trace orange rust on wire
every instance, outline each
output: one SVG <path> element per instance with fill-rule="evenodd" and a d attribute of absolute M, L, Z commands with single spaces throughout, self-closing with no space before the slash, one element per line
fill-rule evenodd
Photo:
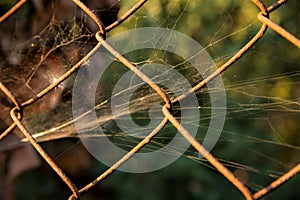
<path fill-rule="evenodd" d="M 20 119 L 21 120 L 23 116 L 23 109 L 21 105 L 17 100 L 13 94 L 5 87 L 5 84 L 4 86 L 0 80 L 0 88 L 4 93 L 10 100 L 15 106 L 18 111 L 18 119 Z M 8 135 L 16 126 L 15 122 L 14 124 L 13 122 L 0 136 L 0 141 Z"/>
<path fill-rule="evenodd" d="M 27 0 L 21 0 L 15 5 L 1 17 L 0 18 L 0 23 L 2 22 L 11 15 L 17 10 L 25 3 L 26 3 Z"/>
<path fill-rule="evenodd" d="M 140 1 L 136 4 L 129 10 L 123 15 L 114 22 L 104 29 L 107 31 L 107 32 L 111 30 L 122 23 L 123 22 L 128 18 L 135 12 L 144 5 L 147 1 L 148 0 L 142 0 Z"/>
<path fill-rule="evenodd" d="M 139 143 L 132 149 L 120 159 L 113 165 L 93 181 L 91 182 L 87 185 L 79 190 L 80 195 L 81 194 L 88 191 L 98 183 L 107 177 L 118 168 L 128 160 L 143 147 L 150 142 L 153 137 L 163 128 L 168 121 L 169 120 L 165 117 L 159 125 L 148 135 Z"/>
<path fill-rule="evenodd" d="M 298 164 L 286 173 L 274 181 L 268 186 L 264 188 L 257 192 L 253 195 L 254 199 L 258 199 L 264 196 L 272 191 L 276 189 L 280 186 L 285 183 L 293 177 L 300 173 L 300 163 L 298 163 Z"/>
<path fill-rule="evenodd" d="M 44 150 L 33 137 L 30 133 L 25 127 L 16 115 L 16 111 L 17 112 L 19 111 L 15 108 L 13 108 L 10 113 L 12 118 L 18 127 L 31 144 L 50 166 L 61 178 L 70 189 L 75 197 L 78 199 L 79 198 L 79 194 L 77 189 L 75 185 L 73 183 L 68 177 L 60 168 L 52 159 Z"/>
<path fill-rule="evenodd" d="M 2 140 L 10 133 L 16 128 L 16 123 L 12 123 L 5 131 L 1 133 L 0 138 L 0 142 Z"/>
<path fill-rule="evenodd" d="M 20 114 L 22 115 L 22 107 L 17 100 L 13 94 L 3 85 L 1 81 L 0 82 L 0 88 L 4 93 L 10 100 L 15 106 L 18 110 L 20 112 L 21 112 Z"/>
<path fill-rule="evenodd" d="M 261 11 L 261 13 L 267 17 L 269 17 L 269 12 L 265 5 L 260 1 L 262 0 L 251 0 L 255 5 L 256 3 L 256 5 Z"/>
<path fill-rule="evenodd" d="M 106 31 L 104 26 L 101 20 L 100 21 L 89 8 L 83 3 L 79 0 L 73 0 L 74 3 L 78 6 L 96 23 L 99 28 L 99 30 L 101 34 L 105 39 L 106 36 Z"/>
<path fill-rule="evenodd" d="M 162 109 L 163 113 L 174 126 L 184 137 L 203 157 L 207 160 L 225 177 L 242 193 L 247 200 L 251 200 L 253 199 L 251 194 L 247 187 L 237 178 L 222 164 L 208 151 L 206 150 L 204 146 L 203 146 L 183 127 L 181 125 L 174 116 L 170 113 L 168 109 L 164 106 Z"/>
<path fill-rule="evenodd" d="M 260 21 L 268 26 L 279 34 L 284 38 L 299 48 L 300 48 L 300 40 L 293 35 L 291 34 L 279 25 L 275 23 L 271 20 L 266 17 L 261 13 L 260 12 L 257 16 Z"/>

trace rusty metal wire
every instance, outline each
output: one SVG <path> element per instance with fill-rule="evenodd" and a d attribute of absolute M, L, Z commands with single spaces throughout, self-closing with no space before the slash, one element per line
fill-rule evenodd
<path fill-rule="evenodd" d="M 244 55 L 248 50 L 252 48 L 257 41 L 265 35 L 267 28 L 270 28 L 297 47 L 300 48 L 300 40 L 283 28 L 274 22 L 269 18 L 269 14 L 287 2 L 287 0 L 279 0 L 267 9 L 261 0 L 251 0 L 260 10 L 257 17 L 262 24 L 261 27 L 254 37 L 246 44 L 240 48 L 240 50 L 214 72 L 183 95 L 171 101 L 163 89 L 143 73 L 130 62 L 109 45 L 105 40 L 105 33 L 113 29 L 128 18 L 146 3 L 146 0 L 141 0 L 126 13 L 113 23 L 106 28 L 98 17 L 83 3 L 79 0 L 73 0 L 73 3 L 77 5 L 83 11 L 97 24 L 99 30 L 95 35 L 95 39 L 99 42 L 85 56 L 70 69 L 50 85 L 39 93 L 33 98 L 27 100 L 21 103 L 5 86 L 1 81 L 0 88 L 9 99 L 13 102 L 14 108 L 11 109 L 11 118 L 13 121 L 9 128 L 0 135 L 0 140 L 4 140 L 8 134 L 16 127 L 20 130 L 37 151 L 60 177 L 70 189 L 72 193 L 69 199 L 79 199 L 81 194 L 88 191 L 97 184 L 103 180 L 117 169 L 121 165 L 137 152 L 141 150 L 165 125 L 168 121 L 172 124 L 196 150 L 224 176 L 229 181 L 241 192 L 246 199 L 259 199 L 288 181 L 300 172 L 300 166 L 299 164 L 264 188 L 252 194 L 246 185 L 240 180 L 226 167 L 199 143 L 196 139 L 192 137 L 188 131 L 184 129 L 172 114 L 172 105 L 188 96 L 192 93 L 199 90 L 205 85 L 221 73 L 225 71 Z M 162 110 L 165 117 L 155 129 L 129 152 L 106 171 L 100 175 L 96 179 L 78 190 L 72 181 L 51 158 L 47 153 L 32 136 L 25 126 L 22 122 L 23 114 L 23 109 L 32 105 L 56 88 L 60 84 L 83 65 L 102 45 L 108 51 L 117 59 L 126 66 L 157 92 L 165 103 Z M 21 0 L 0 18 L 0 23 L 12 15 L 21 7 L 26 3 L 26 0 Z"/>

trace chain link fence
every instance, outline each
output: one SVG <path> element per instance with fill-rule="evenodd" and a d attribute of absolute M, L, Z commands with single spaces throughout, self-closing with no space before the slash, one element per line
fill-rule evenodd
<path fill-rule="evenodd" d="M 42 157 L 59 176 L 69 188 L 73 194 L 68 199 L 79 199 L 81 194 L 89 191 L 97 184 L 105 179 L 122 165 L 128 161 L 132 156 L 144 148 L 151 140 L 167 123 L 171 123 L 182 135 L 209 163 L 241 192 L 246 199 L 259 199 L 287 182 L 299 173 L 300 169 L 300 164 L 298 164 L 268 185 L 252 194 L 248 187 L 238 178 L 199 142 L 184 128 L 172 113 L 172 108 L 174 104 L 181 100 L 186 98 L 192 93 L 199 90 L 219 75 L 224 72 L 240 59 L 264 36 L 267 29 L 269 28 L 276 32 L 296 47 L 300 48 L 300 40 L 279 25 L 272 21 L 269 16 L 270 13 L 280 8 L 283 4 L 287 3 L 287 0 L 279 0 L 269 7 L 266 7 L 262 1 L 258 0 L 251 0 L 260 10 L 257 14 L 257 18 L 261 23 L 261 27 L 254 37 L 253 37 L 234 55 L 215 71 L 200 82 L 189 91 L 175 99 L 171 100 L 164 89 L 158 84 L 148 77 L 129 60 L 119 54 L 117 49 L 113 49 L 106 41 L 106 33 L 112 30 L 126 20 L 141 8 L 146 2 L 146 0 L 141 0 L 128 11 L 108 26 L 105 26 L 100 17 L 99 19 L 91 9 L 81 1 L 77 0 L 69 1 L 77 6 L 87 15 L 89 19 L 88 23 L 94 24 L 94 33 L 90 33 L 90 39 L 96 44 L 79 60 L 73 59 L 67 56 L 64 58 L 72 63 L 72 67 L 67 71 L 59 71 L 52 83 L 42 83 L 44 88 L 33 97 L 29 99 L 23 99 L 26 97 L 16 97 L 13 92 L 9 90 L 7 84 L 0 79 L 0 88 L 5 97 L 13 105 L 9 111 L 12 124 L 1 133 L 0 140 L 6 140 L 9 135 L 14 131 L 19 132 L 25 136 L 30 143 Z M 79 189 L 74 183 L 47 153 L 29 131 L 26 124 L 22 121 L 26 113 L 24 110 L 38 105 L 40 99 L 51 99 L 45 104 L 51 107 L 51 102 L 55 101 L 55 95 L 51 96 L 51 92 L 59 92 L 59 88 L 63 87 L 64 81 L 79 69 L 87 66 L 86 63 L 90 60 L 100 47 L 104 47 L 108 51 L 117 59 L 152 88 L 161 98 L 164 102 L 162 110 L 164 118 L 156 128 L 148 135 L 143 138 L 140 142 L 108 169 L 92 181 Z M 0 23 L 4 23 L 9 17 L 13 16 L 16 11 L 28 3 L 26 0 L 21 0 L 8 11 L 0 18 Z M 61 64 L 54 58 L 47 62 L 53 62 L 56 67 Z M 64 49 L 65 52 L 75 50 L 78 46 L 74 48 Z M 43 105 L 39 105 L 41 110 L 46 109 Z M 147 3 L 151 4 L 151 1 Z"/>

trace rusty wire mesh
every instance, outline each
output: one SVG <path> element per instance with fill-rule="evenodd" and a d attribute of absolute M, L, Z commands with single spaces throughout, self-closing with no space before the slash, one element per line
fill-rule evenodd
<path fill-rule="evenodd" d="M 283 175 L 275 180 L 271 183 L 255 193 L 251 193 L 247 186 L 240 180 L 226 167 L 208 151 L 180 125 L 180 123 L 172 114 L 172 105 L 180 100 L 185 98 L 191 93 L 200 89 L 206 84 L 215 78 L 219 74 L 224 72 L 252 48 L 265 34 L 268 27 L 276 32 L 296 47 L 300 48 L 300 40 L 271 20 L 268 14 L 280 8 L 283 4 L 287 3 L 287 0 L 279 0 L 270 7 L 266 7 L 262 1 L 258 0 L 251 0 L 258 7 L 260 11 L 256 16 L 262 24 L 260 29 L 252 39 L 246 44 L 234 55 L 229 59 L 213 73 L 193 87 L 192 91 L 189 91 L 185 94 L 175 99 L 171 100 L 167 95 L 163 89 L 144 74 L 133 64 L 121 55 L 105 41 L 106 33 L 115 28 L 143 6 L 146 0 L 141 0 L 115 22 L 105 27 L 99 18 L 84 4 L 78 0 L 72 1 L 97 24 L 98 30 L 93 38 L 97 41 L 93 48 L 80 60 L 74 64 L 70 69 L 59 77 L 51 84 L 37 94 L 34 98 L 26 99 L 17 99 L 10 90 L 6 87 L 5 83 L 0 82 L 0 87 L 2 91 L 12 103 L 13 107 L 10 111 L 11 118 L 13 122 L 0 136 L 0 140 L 4 140 L 14 129 L 19 129 L 31 144 L 71 190 L 72 194 L 69 199 L 79 199 L 81 194 L 90 190 L 97 184 L 103 180 L 125 162 L 133 155 L 144 147 L 159 131 L 167 122 L 171 122 L 184 137 L 204 158 L 241 192 L 246 199 L 259 199 L 287 182 L 299 173 L 300 169 L 300 164 L 298 164 Z M 23 110 L 35 105 L 39 99 L 47 98 L 47 94 L 54 90 L 65 80 L 69 77 L 85 63 L 102 45 L 106 49 L 122 63 L 131 70 L 153 89 L 156 91 L 165 103 L 162 111 L 165 117 L 161 123 L 146 137 L 140 143 L 134 147 L 122 158 L 107 170 L 101 174 L 91 182 L 79 189 L 53 160 L 35 139 L 22 121 L 23 117 Z M 21 0 L 8 11 L 0 19 L 0 24 L 14 14 L 17 10 L 26 4 L 27 0 Z"/>

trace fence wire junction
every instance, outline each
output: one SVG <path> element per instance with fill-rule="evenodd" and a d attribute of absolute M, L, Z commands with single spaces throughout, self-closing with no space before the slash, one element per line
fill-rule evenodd
<path fill-rule="evenodd" d="M 79 199 L 81 194 L 88 191 L 97 184 L 102 181 L 151 141 L 151 140 L 169 121 L 195 149 L 230 182 L 241 192 L 246 199 L 259 199 L 287 182 L 293 177 L 297 175 L 300 171 L 300 163 L 298 164 L 283 175 L 262 189 L 253 194 L 244 183 L 240 180 L 226 167 L 208 151 L 188 132 L 172 114 L 172 105 L 185 98 L 192 93 L 199 90 L 221 73 L 225 72 L 234 63 L 238 60 L 264 36 L 267 29 L 270 28 L 276 32 L 296 47 L 300 48 L 300 40 L 270 19 L 268 14 L 280 8 L 283 4 L 287 3 L 287 0 L 279 0 L 270 7 L 266 7 L 262 1 L 258 0 L 251 0 L 258 7 L 260 11 L 257 16 L 258 20 L 262 23 L 261 27 L 254 37 L 226 62 L 213 73 L 193 87 L 192 90 L 172 100 L 168 96 L 162 87 L 161 87 L 148 77 L 133 64 L 114 49 L 105 41 L 106 33 L 115 28 L 143 6 L 148 1 L 144 0 L 140 1 L 116 21 L 105 28 L 102 22 L 85 4 L 78 0 L 72 1 L 97 24 L 98 30 L 95 34 L 95 38 L 97 43 L 83 58 L 62 75 L 54 82 L 37 94 L 35 98 L 31 98 L 21 102 L 0 80 L 0 87 L 2 91 L 6 96 L 14 105 L 10 112 L 11 118 L 13 122 L 0 136 L 0 140 L 4 140 L 15 128 L 20 130 L 31 144 L 71 190 L 72 194 L 68 199 Z M 40 99 L 45 98 L 47 94 L 54 90 L 91 58 L 100 47 L 104 47 L 108 51 L 117 59 L 132 71 L 153 89 L 162 99 L 165 103 L 162 110 L 165 117 L 155 129 L 138 144 L 134 147 L 123 157 L 108 169 L 91 182 L 81 188 L 78 188 L 41 146 L 32 135 L 32 133 L 27 129 L 25 124 L 22 122 L 24 109 L 33 105 Z M 0 18 L 0 24 L 11 16 L 20 8 L 26 4 L 27 0 L 21 0 Z"/>

